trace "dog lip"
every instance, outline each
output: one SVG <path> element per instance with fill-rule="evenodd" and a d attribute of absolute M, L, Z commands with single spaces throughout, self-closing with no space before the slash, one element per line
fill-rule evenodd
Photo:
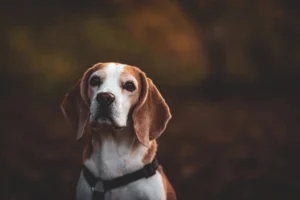
<path fill-rule="evenodd" d="M 96 123 L 95 121 L 96 124 L 99 119 L 105 121 L 106 121 L 106 120 L 111 122 L 114 123 L 113 119 L 109 116 L 105 115 L 98 115 L 96 119 Z"/>
<path fill-rule="evenodd" d="M 106 120 L 111 122 L 110 126 L 115 130 L 123 130 L 123 129 L 127 127 L 125 126 L 121 126 L 117 124 L 116 123 L 112 118 L 113 117 L 107 116 L 98 116 L 95 121 L 91 122 L 92 127 L 96 128 L 98 126 L 105 123 L 106 122 L 98 122 L 98 119 L 105 121 Z"/>

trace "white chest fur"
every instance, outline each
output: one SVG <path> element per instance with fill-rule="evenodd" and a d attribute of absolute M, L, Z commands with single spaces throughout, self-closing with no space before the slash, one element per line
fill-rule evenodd
<path fill-rule="evenodd" d="M 96 142 L 93 143 L 94 151 L 90 159 L 86 160 L 84 163 L 95 176 L 100 177 L 104 180 L 109 180 L 140 169 L 145 165 L 142 160 L 147 150 L 147 148 L 141 145 L 135 148 L 131 153 L 132 141 L 120 140 L 123 142 L 118 142 L 112 137 L 107 137 L 100 144 Z M 106 192 L 105 196 L 105 200 L 139 200 L 137 199 L 153 200 L 166 199 L 162 178 L 161 174 L 157 171 L 155 175 L 146 179 L 144 178 L 121 187 Z M 81 173 L 77 187 L 77 200 L 92 200 L 92 193 L 91 188 L 86 181 Z"/>

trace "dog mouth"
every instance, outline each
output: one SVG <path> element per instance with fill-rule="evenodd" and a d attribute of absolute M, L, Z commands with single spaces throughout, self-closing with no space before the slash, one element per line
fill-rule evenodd
<path fill-rule="evenodd" d="M 111 127 L 114 130 L 122 130 L 126 127 L 118 125 L 111 115 L 107 113 L 99 113 L 93 122 L 91 123 L 92 127 L 93 130 L 97 130 L 103 125 Z"/>
<path fill-rule="evenodd" d="M 96 119 L 96 123 L 101 124 L 115 125 L 116 124 L 112 118 L 113 117 L 105 116 L 98 116 Z"/>

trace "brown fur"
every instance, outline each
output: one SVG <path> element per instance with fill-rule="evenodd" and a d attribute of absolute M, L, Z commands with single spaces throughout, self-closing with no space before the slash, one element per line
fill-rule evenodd
<path fill-rule="evenodd" d="M 80 92 L 80 88 L 81 80 L 79 80 L 71 90 L 65 97 L 61 106 L 61 108 L 65 117 L 77 133 L 77 139 L 79 140 L 82 136 L 85 131 L 85 128 L 87 124 L 89 116 L 89 110 L 88 106 L 81 96 Z"/>
<path fill-rule="evenodd" d="M 164 172 L 162 166 L 159 166 L 158 170 L 160 173 L 162 177 L 164 187 L 166 194 L 167 200 L 175 200 L 177 199 L 176 194 L 172 186 Z M 157 145 L 158 147 L 156 140 L 152 140 L 154 141 L 151 141 L 150 148 L 149 146 L 148 150 L 143 159 L 143 162 L 146 164 L 151 162 L 154 158 L 156 154 L 157 150 Z"/>
<path fill-rule="evenodd" d="M 88 94 L 88 79 L 91 74 L 95 71 L 105 66 L 105 64 L 99 63 L 93 66 L 86 71 L 83 76 L 75 85 L 71 90 L 65 97 L 61 105 L 61 111 L 62 109 L 64 115 L 67 120 L 76 131 L 77 133 L 77 140 L 79 140 L 83 135 L 86 130 L 86 127 L 88 123 L 89 113 L 89 109 L 90 101 L 87 94 Z"/>
<path fill-rule="evenodd" d="M 83 75 L 81 85 L 81 95 L 85 102 L 89 105 L 90 105 L 90 99 L 89 95 L 88 86 L 89 85 L 88 81 L 92 73 L 103 68 L 108 64 L 105 63 L 97 63 L 86 71 Z M 106 77 L 102 77 L 102 79 L 104 78 Z"/>
<path fill-rule="evenodd" d="M 144 155 L 143 162 L 144 163 L 146 164 L 151 162 L 154 158 L 156 154 L 157 150 L 157 143 L 154 139 L 152 142 L 151 140 L 151 143 L 146 154 Z"/>
<path fill-rule="evenodd" d="M 132 104 L 134 108 L 134 105 L 138 102 L 141 91 L 141 82 L 139 76 L 139 70 L 136 70 L 138 69 L 132 66 L 127 65 L 124 69 L 123 74 L 122 72 L 121 78 L 121 80 L 123 76 L 124 77 L 129 74 L 135 77 L 135 78 L 138 82 L 137 88 L 137 92 L 134 93 L 133 95 L 134 95 L 132 99 L 131 97 L 131 106 Z"/>
<path fill-rule="evenodd" d="M 160 173 L 162 177 L 165 191 L 166 193 L 166 199 L 169 200 L 177 200 L 177 197 L 175 191 L 167 177 L 164 172 L 162 166 L 160 166 L 158 170 Z"/>
<path fill-rule="evenodd" d="M 171 118 L 171 114 L 168 106 L 165 102 L 159 91 L 153 83 L 151 79 L 147 78 L 145 73 L 139 70 L 140 79 L 141 85 L 141 92 L 139 100 L 134 110 L 133 115 L 134 127 L 137 137 L 142 144 L 149 147 L 149 142 L 157 138 L 162 134 L 165 129 L 168 122 Z"/>

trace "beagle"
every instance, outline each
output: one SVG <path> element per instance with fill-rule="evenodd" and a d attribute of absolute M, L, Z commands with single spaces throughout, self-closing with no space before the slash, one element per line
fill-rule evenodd
<path fill-rule="evenodd" d="M 86 71 L 83 76 L 65 97 L 61 105 L 63 113 L 68 122 L 73 126 L 77 133 L 77 140 L 82 139 L 84 134 L 88 138 L 83 153 L 83 162 L 84 166 L 77 185 L 77 191 L 76 196 L 78 200 L 115 200 L 119 199 L 126 200 L 136 200 L 140 199 L 151 200 L 176 200 L 176 194 L 161 167 L 157 164 L 156 159 L 157 144 L 156 139 L 164 132 L 171 117 L 169 107 L 152 81 L 146 74 L 136 67 L 118 63 L 110 62 L 108 63 L 97 63 Z"/>

